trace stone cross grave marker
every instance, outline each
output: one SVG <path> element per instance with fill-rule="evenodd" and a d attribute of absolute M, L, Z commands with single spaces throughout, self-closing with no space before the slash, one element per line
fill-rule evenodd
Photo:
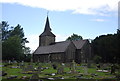
<path fill-rule="evenodd" d="M 74 61 L 74 59 L 71 64 L 71 73 L 76 73 L 76 65 Z"/>

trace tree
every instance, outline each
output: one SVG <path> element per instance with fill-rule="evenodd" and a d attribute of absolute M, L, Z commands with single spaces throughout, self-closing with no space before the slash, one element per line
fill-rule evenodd
<path fill-rule="evenodd" d="M 101 62 L 109 62 L 114 63 L 115 62 L 119 62 L 120 58 L 119 60 L 120 57 L 119 52 L 119 48 L 118 43 L 119 45 L 118 37 L 118 33 L 116 34 L 112 34 L 102 35 L 100 36 L 95 38 L 92 42 L 92 47 L 94 55 L 98 55 L 98 56 L 102 57 Z"/>
<path fill-rule="evenodd" d="M 10 32 L 10 28 L 12 28 L 13 27 L 9 27 L 8 22 L 4 21 L 2 21 L 2 29 L 1 27 L 2 31 L 2 41 L 4 41 L 8 39 L 11 31 Z"/>
<path fill-rule="evenodd" d="M 96 64 L 98 64 L 100 62 L 101 58 L 100 56 L 96 55 L 95 55 L 93 59 Z"/>
<path fill-rule="evenodd" d="M 25 43 L 28 43 L 27 38 L 24 38 L 24 35 L 23 28 L 21 28 L 21 26 L 19 24 L 15 27 L 10 27 L 6 21 L 2 21 L 2 33 L 3 31 L 2 36 L 2 43 L 3 41 L 2 46 L 3 46 L 2 50 L 3 58 L 1 59 L 6 60 L 14 60 L 12 59 L 20 60 L 24 58 L 25 57 L 24 53 L 29 50 L 30 51 L 30 49 L 27 49 L 29 48 L 25 46 Z"/>
<path fill-rule="evenodd" d="M 74 34 L 72 35 L 65 40 L 82 40 L 83 39 L 82 36 L 72 33 Z"/>
<path fill-rule="evenodd" d="M 3 58 L 3 59 L 8 60 L 15 60 L 13 59 L 18 60 L 20 59 L 22 54 L 23 54 L 21 43 L 21 38 L 17 36 L 11 36 L 13 37 L 9 37 L 6 41 L 5 40 L 2 44 L 3 47 L 2 48 L 3 56 L 2 54 Z"/>

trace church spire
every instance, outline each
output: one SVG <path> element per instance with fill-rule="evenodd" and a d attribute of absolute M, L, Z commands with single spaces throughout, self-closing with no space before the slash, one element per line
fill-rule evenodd
<path fill-rule="evenodd" d="M 45 27 L 44 31 L 46 32 L 51 31 L 50 24 L 49 23 L 49 19 L 47 15 L 47 17 Z"/>
<path fill-rule="evenodd" d="M 51 28 L 50 27 L 48 15 L 47 16 L 47 17 L 44 30 L 43 32 L 39 37 L 39 46 L 45 46 L 49 45 L 53 43 L 55 43 L 55 38 L 56 36 L 51 32 Z"/>
<path fill-rule="evenodd" d="M 50 27 L 48 15 L 47 16 L 46 22 L 45 26 L 44 31 L 40 36 L 50 36 L 55 37 L 55 35 L 51 32 L 51 28 Z"/>

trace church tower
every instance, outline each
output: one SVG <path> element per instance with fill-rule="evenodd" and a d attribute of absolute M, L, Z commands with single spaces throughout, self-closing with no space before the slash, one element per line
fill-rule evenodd
<path fill-rule="evenodd" d="M 56 37 L 51 31 L 50 24 L 49 23 L 49 19 L 47 15 L 47 17 L 45 27 L 43 32 L 39 37 L 39 46 L 45 46 L 49 45 L 53 43 L 55 43 L 55 37 Z"/>

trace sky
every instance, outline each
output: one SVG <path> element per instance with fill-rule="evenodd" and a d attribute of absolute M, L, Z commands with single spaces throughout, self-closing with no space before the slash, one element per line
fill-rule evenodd
<path fill-rule="evenodd" d="M 38 46 L 39 44 L 39 35 L 43 32 L 45 25 L 47 14 L 48 10 L 49 11 L 48 15 L 51 29 L 52 29 L 52 31 L 56 36 L 56 41 L 64 41 L 66 40 L 69 35 L 70 37 L 73 33 L 76 34 L 77 34 L 83 37 L 83 39 L 94 39 L 98 36 L 102 35 L 113 34 L 117 32 L 118 26 L 118 4 L 119 0 L 0 0 L 0 9 L 2 13 L 0 13 L 0 21 L 8 21 L 8 24 L 11 26 L 15 26 L 18 24 L 20 24 L 22 28 L 23 27 L 25 35 L 29 42 L 26 46 L 30 47 L 33 52 Z"/>

